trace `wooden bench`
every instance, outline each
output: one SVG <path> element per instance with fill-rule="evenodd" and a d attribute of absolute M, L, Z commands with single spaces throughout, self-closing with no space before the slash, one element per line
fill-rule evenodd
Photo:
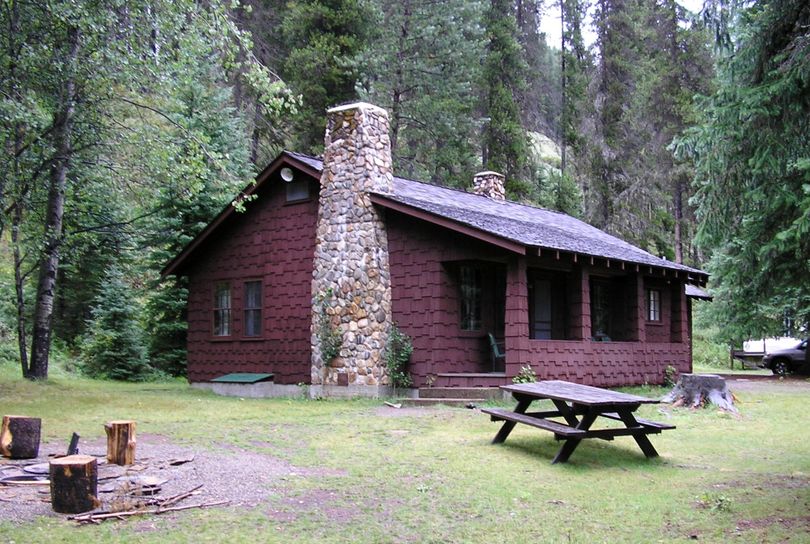
<path fill-rule="evenodd" d="M 506 420 L 529 425 L 538 428 L 553 432 L 557 435 L 569 438 L 584 438 L 587 432 L 582 430 L 576 429 L 564 424 L 519 413 L 504 409 L 491 408 L 493 409 L 482 409 L 481 411 L 490 415 L 492 421 L 502 421 Z"/>
<path fill-rule="evenodd" d="M 657 422 L 640 418 L 635 418 L 639 425 L 646 428 L 651 429 L 653 433 L 660 432 L 664 430 L 671 430 L 676 429 L 675 425 Z M 616 413 L 603 413 L 602 416 L 613 420 L 622 421 L 620 416 Z"/>

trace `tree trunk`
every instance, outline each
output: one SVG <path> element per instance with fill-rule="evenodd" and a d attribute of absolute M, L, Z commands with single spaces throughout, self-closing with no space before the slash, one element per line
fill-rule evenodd
<path fill-rule="evenodd" d="M 7 415 L 2 418 L 2 428 L 0 432 L 0 454 L 11 459 L 32 459 L 38 456 L 39 451 L 41 424 L 41 418 Z"/>
<path fill-rule="evenodd" d="M 22 202 L 18 200 L 15 204 L 15 207 L 11 230 L 16 303 L 18 348 L 23 378 L 30 378 L 30 369 L 27 349 L 26 316 L 24 289 L 24 278 L 22 270 L 22 259 L 20 251 L 19 231 L 22 223 Z"/>
<path fill-rule="evenodd" d="M 70 166 L 73 119 L 75 112 L 76 64 L 79 48 L 79 30 L 70 26 L 67 31 L 67 52 L 64 60 L 65 76 L 59 107 L 54 115 L 53 132 L 55 156 L 51 170 L 47 211 L 44 235 L 45 247 L 40 265 L 36 296 L 29 379 L 47 379 L 48 369 L 53 307 L 62 238 L 66 181 Z"/>
<path fill-rule="evenodd" d="M 560 130 L 561 174 L 565 175 L 567 158 L 566 155 L 566 148 L 568 115 L 566 110 L 567 106 L 566 87 L 566 67 L 565 56 L 566 50 L 565 46 L 566 42 L 565 35 L 565 11 L 564 0 L 560 0 L 561 50 L 561 109 Z"/>
<path fill-rule="evenodd" d="M 718 375 L 704 374 L 682 374 L 673 390 L 663 398 L 662 402 L 671 403 L 677 406 L 684 406 L 695 408 L 713 404 L 719 408 L 733 412 L 738 412 L 734 406 L 734 399 L 728 388 L 724 379 Z"/>
<path fill-rule="evenodd" d="M 683 211 L 683 199 L 684 185 L 681 175 L 675 174 L 678 176 L 675 182 L 674 193 L 674 216 L 675 221 L 674 230 L 675 261 L 678 265 L 683 263 L 683 237 L 682 233 Z"/>
<path fill-rule="evenodd" d="M 87 455 L 73 455 L 51 460 L 49 464 L 51 500 L 53 510 L 60 513 L 68 513 L 73 514 L 87 512 L 100 506 L 97 489 L 97 462 L 95 458 Z"/>
<path fill-rule="evenodd" d="M 107 462 L 123 466 L 133 464 L 135 459 L 136 439 L 135 435 L 136 423 L 133 421 L 112 421 L 105 424 L 105 430 L 107 437 Z"/>

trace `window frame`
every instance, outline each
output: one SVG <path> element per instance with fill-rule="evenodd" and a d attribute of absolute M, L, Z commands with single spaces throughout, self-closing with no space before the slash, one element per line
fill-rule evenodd
<path fill-rule="evenodd" d="M 458 323 L 460 331 L 467 333 L 483 332 L 483 272 L 480 266 L 472 264 L 461 264 L 458 269 L 459 301 L 459 321 Z M 468 279 L 472 279 L 472 285 L 467 284 Z"/>
<path fill-rule="evenodd" d="M 651 323 L 662 323 L 662 290 L 657 288 L 648 288 L 646 291 L 646 320 Z"/>
<path fill-rule="evenodd" d="M 226 339 L 232 337 L 233 333 L 233 295 L 230 280 L 218 280 L 213 283 L 212 323 L 211 332 L 212 337 L 219 339 Z M 227 290 L 227 299 L 221 298 L 220 294 L 223 287 Z M 227 306 L 222 303 L 227 301 Z M 226 325 L 223 329 L 223 324 Z"/>
<path fill-rule="evenodd" d="M 288 182 L 284 182 L 285 188 L 285 204 L 294 204 L 311 201 L 312 197 L 309 178 L 302 175 L 300 179 L 294 179 Z M 302 189 L 301 194 L 306 193 L 302 196 L 291 196 L 291 192 L 295 190 L 299 190 Z"/>
<path fill-rule="evenodd" d="M 242 313 L 243 317 L 242 330 L 242 337 L 251 339 L 262 338 L 264 333 L 263 320 L 263 283 L 261 279 L 245 279 L 243 283 Z M 258 285 L 258 298 L 257 302 L 258 306 L 248 306 L 249 302 L 248 289 L 248 285 Z M 255 334 L 248 334 L 250 328 L 249 324 L 251 320 L 257 318 L 249 316 L 258 316 Z"/>

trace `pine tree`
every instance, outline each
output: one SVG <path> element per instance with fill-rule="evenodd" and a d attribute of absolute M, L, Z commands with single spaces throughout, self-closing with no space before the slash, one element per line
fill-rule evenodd
<path fill-rule="evenodd" d="M 700 228 L 698 239 L 703 248 L 712 253 L 708 268 L 712 275 L 714 302 L 711 310 L 729 340 L 740 341 L 746 338 L 792 332 L 806 334 L 810 323 L 810 201 L 810 160 L 807 144 L 810 139 L 810 80 L 807 76 L 810 57 L 806 28 L 810 21 L 810 5 L 801 0 L 786 0 L 741 6 L 731 26 L 726 26 L 729 2 L 711 2 L 707 14 L 721 14 L 716 33 L 725 49 L 720 61 L 717 91 L 701 101 L 696 124 L 678 142 L 677 151 L 694 161 L 697 171 L 693 184 Z"/>
<path fill-rule="evenodd" d="M 81 369 L 91 377 L 130 381 L 140 381 L 148 378 L 151 371 L 146 358 L 146 352 L 138 319 L 140 310 L 133 295 L 131 286 L 127 284 L 122 271 L 115 265 L 108 269 L 92 308 L 92 315 L 85 338 L 81 344 Z"/>
<path fill-rule="evenodd" d="M 380 20 L 384 21 L 381 31 L 375 36 L 374 47 L 364 58 L 365 78 L 361 93 L 363 98 L 388 109 L 391 121 L 391 142 L 395 171 L 400 175 L 446 184 L 463 186 L 470 183 L 479 159 L 473 143 L 480 138 L 479 120 L 475 110 L 476 104 L 474 85 L 480 75 L 479 59 L 483 49 L 483 39 L 479 24 L 483 6 L 479 1 L 451 0 L 437 4 L 434 0 L 386 0 L 381 2 Z"/>
<path fill-rule="evenodd" d="M 485 98 L 485 110 L 489 120 L 485 133 L 484 167 L 503 173 L 506 177 L 507 192 L 513 197 L 525 195 L 530 189 L 525 180 L 525 169 L 527 162 L 527 147 L 525 130 L 522 125 L 518 97 L 525 85 L 526 66 L 522 58 L 520 45 L 516 38 L 518 32 L 516 24 L 514 2 L 507 0 L 491 0 L 484 21 L 488 42 L 483 75 Z"/>
<path fill-rule="evenodd" d="M 317 154 L 322 151 L 325 126 L 325 113 L 328 108 L 357 100 L 356 88 L 360 75 L 359 58 L 367 47 L 374 19 L 372 11 L 364 0 L 293 0 L 289 4 L 282 24 L 283 36 L 291 48 L 284 64 L 284 78 L 290 85 L 295 93 L 303 96 L 303 104 L 295 119 L 295 129 L 292 135 L 294 149 L 301 152 Z"/>

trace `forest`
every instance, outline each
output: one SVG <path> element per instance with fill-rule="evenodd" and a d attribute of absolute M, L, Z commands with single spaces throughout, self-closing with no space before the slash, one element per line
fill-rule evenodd
<path fill-rule="evenodd" d="M 322 150 L 326 108 L 362 99 L 385 108 L 389 113 L 396 175 L 465 189 L 476 171 L 489 168 L 506 174 L 508 198 L 569 213 L 662 257 L 709 271 L 714 302 L 701 310 L 713 327 L 714 341 L 728 343 L 777 334 L 807 335 L 810 311 L 810 5 L 804 0 L 706 0 L 691 11 L 675 0 L 409 0 L 3 0 L 0 13 L 0 357 L 16 361 L 25 378 L 45 379 L 53 351 L 70 352 L 86 375 L 129 381 L 185 373 L 185 287 L 183 278 L 159 276 L 161 270 L 223 207 L 249 205 L 232 199 L 283 149 L 318 155 Z"/>

